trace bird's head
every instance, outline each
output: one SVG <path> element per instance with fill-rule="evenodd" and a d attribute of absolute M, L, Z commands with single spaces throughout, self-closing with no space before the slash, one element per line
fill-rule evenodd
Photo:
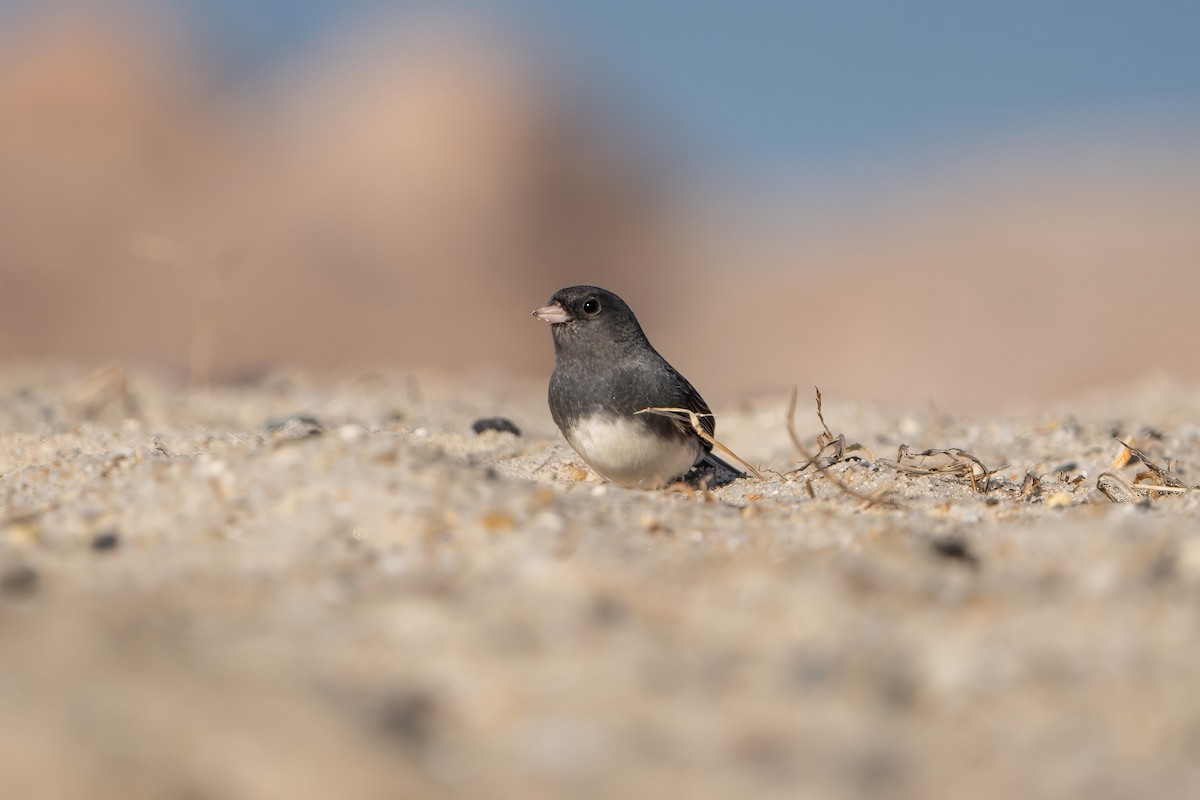
<path fill-rule="evenodd" d="M 562 289 L 554 294 L 547 305 L 534 311 L 534 316 L 550 324 L 557 345 L 561 347 L 567 342 L 581 341 L 621 343 L 645 339 L 634 313 L 619 296 L 607 290 L 593 286 L 580 285 Z"/>

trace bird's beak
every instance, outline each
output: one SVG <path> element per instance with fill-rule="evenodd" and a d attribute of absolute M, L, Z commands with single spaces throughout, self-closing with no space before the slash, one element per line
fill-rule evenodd
<path fill-rule="evenodd" d="M 532 315 L 545 322 L 551 324 L 560 324 L 574 320 L 562 305 L 556 303 L 539 308 L 531 313 Z"/>

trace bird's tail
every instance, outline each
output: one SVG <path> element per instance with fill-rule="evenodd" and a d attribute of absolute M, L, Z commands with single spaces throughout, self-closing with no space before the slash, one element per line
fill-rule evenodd
<path fill-rule="evenodd" d="M 695 485 L 711 488 L 723 486 L 746 476 L 746 474 L 710 451 L 706 451 L 689 473 L 685 476 L 684 480 Z"/>

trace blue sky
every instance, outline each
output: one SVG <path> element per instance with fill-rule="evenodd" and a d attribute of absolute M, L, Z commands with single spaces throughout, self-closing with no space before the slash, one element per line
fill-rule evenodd
<path fill-rule="evenodd" d="M 1077 125 L 1102 134 L 1107 127 L 1194 124 L 1200 117 L 1200 3 L 1181 0 L 1120 1 L 1010 0 L 983 3 L 959 0 L 785 2 L 717 0 L 610 0 L 601 3 L 564 0 L 477 0 L 471 3 L 382 2 L 371 0 L 173 0 L 194 23 L 203 45 L 240 79 L 318 44 L 372 8 L 479 8 L 557 59 L 632 113 L 650 121 L 691 152 L 735 170 L 811 169 L 827 163 L 891 154 L 923 153 L 1036 129 Z"/>

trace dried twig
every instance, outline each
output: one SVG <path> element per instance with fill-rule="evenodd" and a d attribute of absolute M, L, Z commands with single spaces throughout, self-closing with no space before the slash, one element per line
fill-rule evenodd
<path fill-rule="evenodd" d="M 1162 493 L 1185 493 L 1193 490 L 1196 487 L 1178 486 L 1166 486 L 1154 484 L 1134 483 L 1130 486 L 1136 489 Z"/>
<path fill-rule="evenodd" d="M 1115 469 L 1130 462 L 1135 458 L 1141 461 L 1147 469 L 1136 475 L 1134 482 L 1130 483 L 1113 472 L 1105 472 L 1098 476 L 1096 488 L 1113 502 L 1136 502 L 1144 497 L 1155 499 L 1161 494 L 1182 494 L 1200 487 L 1190 487 L 1168 470 L 1156 465 L 1145 453 L 1128 443 L 1116 439 L 1122 446 L 1122 450 L 1113 463 Z"/>
<path fill-rule="evenodd" d="M 1098 476 L 1096 488 L 1112 501 L 1117 503 L 1128 502 L 1136 502 L 1143 497 L 1148 496 L 1152 499 L 1156 498 L 1159 494 L 1181 494 L 1196 490 L 1197 487 L 1177 486 L 1168 486 L 1152 483 L 1130 483 L 1110 472 L 1105 472 Z"/>
<path fill-rule="evenodd" d="M 824 429 L 824 435 L 830 439 L 834 438 L 830 431 L 830 430 L 823 417 L 822 402 L 822 396 L 819 387 L 814 386 L 816 401 L 816 411 L 818 418 Z"/>
<path fill-rule="evenodd" d="M 896 462 L 881 459 L 882 462 L 906 474 L 919 476 L 938 475 L 961 478 L 968 481 L 975 492 L 988 493 L 991 488 L 991 477 L 1007 467 L 1007 465 L 994 469 L 989 469 L 974 455 L 960 448 L 932 448 L 916 453 L 910 453 L 907 444 L 902 444 L 899 448 Z M 948 463 L 931 466 L 924 466 L 924 459 L 939 456 L 947 458 Z M 920 459 L 922 466 L 904 463 L 906 458 L 913 461 Z"/>
<path fill-rule="evenodd" d="M 790 397 L 787 415 L 787 430 L 794 446 L 807 461 L 792 474 L 800 472 L 812 466 L 843 492 L 870 505 L 883 505 L 893 508 L 903 508 L 898 502 L 885 497 L 868 495 L 851 487 L 829 471 L 829 466 L 841 459 L 846 448 L 844 434 L 834 438 L 824 420 L 821 409 L 821 395 L 819 389 L 815 386 L 818 415 L 825 432 L 818 437 L 819 450 L 816 455 L 811 455 L 803 444 L 796 430 L 794 418 L 799 387 L 793 386 Z M 831 444 L 837 444 L 837 454 L 835 459 L 824 464 L 819 462 L 820 454 Z M 811 496 L 815 496 L 810 481 L 807 488 Z M 850 449 L 866 449 L 858 445 L 853 445 Z M 828 439 L 823 441 L 827 435 Z"/>
<path fill-rule="evenodd" d="M 121 367 L 115 364 L 110 364 L 88 374 L 72 388 L 71 402 L 85 419 L 92 419 L 98 414 L 112 401 L 120 401 L 122 412 L 127 416 L 134 417 L 138 415 L 138 405 L 128 386 L 128 381 Z"/>
<path fill-rule="evenodd" d="M 1019 498 L 1032 499 L 1040 496 L 1043 490 L 1041 478 L 1032 472 L 1027 472 L 1022 482 L 1019 492 Z"/>
<path fill-rule="evenodd" d="M 43 515 L 60 507 L 62 500 L 55 500 L 45 503 L 39 507 L 32 510 L 16 513 L 12 511 L 11 497 L 6 504 L 7 510 L 3 518 L 0 518 L 0 528 L 26 523 L 36 520 Z"/>
<path fill-rule="evenodd" d="M 1139 482 L 1145 478 L 1151 478 L 1160 482 L 1161 486 L 1156 486 L 1157 489 L 1163 489 L 1168 487 L 1176 489 L 1188 489 L 1185 483 L 1173 475 L 1168 470 L 1158 466 L 1142 451 L 1122 441 L 1117 439 L 1132 455 L 1137 457 L 1146 466 L 1147 471 L 1138 474 L 1136 478 Z"/>
<path fill-rule="evenodd" d="M 240 266 L 241 256 L 236 248 L 228 247 L 214 258 L 204 258 L 188 246 L 167 236 L 145 232 L 135 236 L 131 243 L 132 251 L 147 263 L 179 269 L 191 274 L 196 282 L 196 310 L 192 328 L 188 359 L 189 387 L 195 390 L 206 390 L 210 388 L 215 360 L 221 306 L 230 275 Z"/>

